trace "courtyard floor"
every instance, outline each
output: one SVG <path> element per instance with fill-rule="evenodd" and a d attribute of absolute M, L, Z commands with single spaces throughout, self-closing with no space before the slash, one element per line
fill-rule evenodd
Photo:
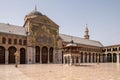
<path fill-rule="evenodd" d="M 58 64 L 31 64 L 19 65 L 16 69 L 14 65 L 0 65 L 0 80 L 120 80 L 120 64 L 114 63 L 102 63 L 98 64 L 94 63 L 95 64 L 82 64 L 79 66 L 73 66 Z"/>

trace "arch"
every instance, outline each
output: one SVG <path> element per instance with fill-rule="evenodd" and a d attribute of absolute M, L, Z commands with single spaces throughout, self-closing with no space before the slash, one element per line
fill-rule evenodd
<path fill-rule="evenodd" d="M 6 44 L 6 38 L 4 36 L 2 39 L 2 43 L 5 44 Z"/>
<path fill-rule="evenodd" d="M 10 38 L 8 38 L 8 44 L 12 44 L 12 39 Z"/>
<path fill-rule="evenodd" d="M 101 63 L 101 56 L 102 56 L 99 52 L 99 63 Z"/>
<path fill-rule="evenodd" d="M 48 49 L 45 45 L 42 49 L 42 63 L 47 63 L 48 59 Z"/>
<path fill-rule="evenodd" d="M 70 57 L 68 55 L 67 59 L 68 57 L 67 63 L 70 64 Z"/>
<path fill-rule="evenodd" d="M 17 39 L 14 39 L 14 43 L 16 46 L 17 42 Z"/>
<path fill-rule="evenodd" d="M 26 60 L 26 52 L 24 48 L 21 48 L 20 51 L 20 64 L 25 64 Z"/>
<path fill-rule="evenodd" d="M 72 56 L 72 64 L 74 64 L 74 56 Z"/>
<path fill-rule="evenodd" d="M 115 53 L 113 53 L 113 62 L 116 63 L 117 61 L 117 54 Z"/>
<path fill-rule="evenodd" d="M 104 54 L 102 55 L 103 63 L 107 62 L 106 61 L 106 54 Z"/>
<path fill-rule="evenodd" d="M 89 63 L 91 63 L 91 53 L 89 53 Z"/>
<path fill-rule="evenodd" d="M 79 63 L 79 59 L 80 58 L 76 57 L 76 63 Z"/>
<path fill-rule="evenodd" d="M 36 63 L 39 63 L 40 61 L 40 48 L 41 47 L 37 46 L 35 48 L 36 53 L 35 55 L 36 59 L 35 57 L 36 60 Z"/>
<path fill-rule="evenodd" d="M 1 46 L 0 47 L 0 64 L 5 64 L 5 48 Z"/>
<path fill-rule="evenodd" d="M 83 52 L 81 52 L 81 63 L 83 63 Z"/>
<path fill-rule="evenodd" d="M 50 63 L 53 63 L 53 48 L 51 47 L 49 51 L 49 59 Z"/>
<path fill-rule="evenodd" d="M 93 64 L 95 61 L 95 53 L 93 53 L 92 58 Z"/>
<path fill-rule="evenodd" d="M 19 45 L 22 45 L 22 39 L 19 39 Z"/>
<path fill-rule="evenodd" d="M 85 53 L 85 63 L 87 63 L 87 53 Z"/>
<path fill-rule="evenodd" d="M 107 55 L 107 62 L 112 62 L 112 55 L 113 54 L 109 53 Z"/>
<path fill-rule="evenodd" d="M 23 45 L 26 45 L 27 44 L 27 40 L 23 40 Z"/>
<path fill-rule="evenodd" d="M 67 59 L 65 55 L 64 59 L 65 57 L 65 64 L 67 64 Z"/>
<path fill-rule="evenodd" d="M 96 63 L 98 61 L 97 57 L 99 56 L 97 52 L 95 57 L 96 59 Z"/>
<path fill-rule="evenodd" d="M 15 53 L 17 49 L 13 46 L 12 46 L 8 48 L 9 56 L 9 64 L 11 64 L 15 63 L 15 58 L 14 53 Z"/>

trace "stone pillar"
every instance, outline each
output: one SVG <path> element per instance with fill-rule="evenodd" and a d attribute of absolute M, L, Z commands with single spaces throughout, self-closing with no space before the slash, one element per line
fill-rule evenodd
<path fill-rule="evenodd" d="M 89 54 L 87 54 L 87 63 L 89 63 Z"/>
<path fill-rule="evenodd" d="M 9 54 L 7 49 L 5 52 L 5 64 L 8 64 L 8 60 Z"/>
<path fill-rule="evenodd" d="M 42 64 L 42 48 L 40 51 L 40 64 Z"/>
<path fill-rule="evenodd" d="M 33 59 L 32 63 L 35 63 L 36 58 L 35 54 L 36 55 L 35 51 L 35 47 L 33 47 L 33 52 L 32 53 Z"/>
<path fill-rule="evenodd" d="M 85 61 L 85 55 L 83 53 L 83 64 Z"/>
<path fill-rule="evenodd" d="M 65 64 L 65 57 L 63 55 L 63 64 Z"/>
<path fill-rule="evenodd" d="M 32 47 L 27 47 L 27 63 L 30 64 L 32 63 Z"/>
<path fill-rule="evenodd" d="M 119 63 L 119 54 L 117 54 L 117 63 Z"/>
<path fill-rule="evenodd" d="M 76 57 L 74 57 L 74 64 L 76 64 Z"/>
<path fill-rule="evenodd" d="M 48 65 L 50 63 L 49 52 L 49 47 L 48 50 Z"/>
<path fill-rule="evenodd" d="M 99 62 L 101 63 L 102 62 L 101 59 L 101 54 L 99 54 Z"/>
<path fill-rule="evenodd" d="M 72 65 L 72 57 L 70 55 L 70 65 Z"/>
<path fill-rule="evenodd" d="M 18 59 L 18 64 L 20 64 L 20 51 L 18 51 L 18 56 L 19 54 Z"/>
<path fill-rule="evenodd" d="M 96 53 L 94 56 L 94 61 L 96 64 Z"/>
<path fill-rule="evenodd" d="M 112 64 L 113 62 L 113 53 L 111 53 L 112 57 Z"/>
<path fill-rule="evenodd" d="M 81 63 L 81 59 L 79 55 L 78 61 L 79 65 Z"/>
<path fill-rule="evenodd" d="M 93 54 L 91 52 L 91 63 L 93 63 Z"/>
<path fill-rule="evenodd" d="M 105 54 L 105 63 L 107 63 L 107 54 Z"/>

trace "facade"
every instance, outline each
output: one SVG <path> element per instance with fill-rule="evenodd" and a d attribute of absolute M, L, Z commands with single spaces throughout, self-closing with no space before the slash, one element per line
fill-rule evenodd
<path fill-rule="evenodd" d="M 86 24 L 85 34 L 84 38 L 77 37 L 68 35 L 62 34 L 59 33 L 59 26 L 45 15 L 39 12 L 35 9 L 35 10 L 25 16 L 24 23 L 24 25 L 22 26 L 17 26 L 9 24 L 1 23 L 0 24 L 0 64 L 14 64 L 15 62 L 15 57 L 14 53 L 17 51 L 19 53 L 18 58 L 18 63 L 21 64 L 31 64 L 36 63 L 40 64 L 53 63 L 66 63 L 64 64 L 73 63 L 95 63 L 99 61 L 100 62 L 120 62 L 119 60 L 120 52 L 120 45 L 107 46 L 103 46 L 99 41 L 90 40 L 89 31 Z M 72 45 L 70 45 L 70 41 L 72 41 Z M 74 46 L 73 44 L 74 41 Z M 69 56 L 71 55 L 72 57 Z M 72 56 L 71 54 L 72 52 Z"/>

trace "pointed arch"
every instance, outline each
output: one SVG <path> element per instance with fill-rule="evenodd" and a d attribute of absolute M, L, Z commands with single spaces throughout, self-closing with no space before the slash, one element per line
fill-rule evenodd
<path fill-rule="evenodd" d="M 47 63 L 48 59 L 48 49 L 45 45 L 42 49 L 42 63 Z"/>
<path fill-rule="evenodd" d="M 116 63 L 117 61 L 117 54 L 115 53 L 113 53 L 113 62 Z"/>
<path fill-rule="evenodd" d="M 35 47 L 36 54 L 36 58 L 34 59 L 36 59 L 36 63 L 39 63 L 40 61 L 40 47 L 38 46 Z"/>
<path fill-rule="evenodd" d="M 26 52 L 24 48 L 21 48 L 20 51 L 20 64 L 25 64 L 26 62 Z"/>
<path fill-rule="evenodd" d="M 113 54 L 109 53 L 107 55 L 107 62 L 112 62 L 112 55 Z"/>
<path fill-rule="evenodd" d="M 0 47 L 0 64 L 5 64 L 5 48 L 1 46 Z"/>
<path fill-rule="evenodd" d="M 14 46 L 10 46 L 8 49 L 9 55 L 9 64 L 14 64 L 15 62 L 15 58 L 14 54 L 17 50 Z"/>
<path fill-rule="evenodd" d="M 83 63 L 83 52 L 81 52 L 81 63 Z"/>

